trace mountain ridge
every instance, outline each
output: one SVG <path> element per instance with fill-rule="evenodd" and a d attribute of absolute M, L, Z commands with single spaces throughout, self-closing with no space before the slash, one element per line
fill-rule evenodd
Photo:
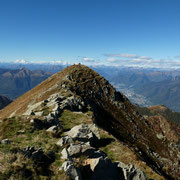
<path fill-rule="evenodd" d="M 81 65 L 73 65 L 52 76 L 34 88 L 17 99 L 3 110 L 0 113 L 1 120 L 5 118 L 21 115 L 31 115 L 36 114 L 38 106 L 47 100 L 50 95 L 58 93 L 68 96 L 68 94 L 73 94 L 77 99 L 81 99 L 85 104 L 86 107 L 90 108 L 94 115 L 93 121 L 99 126 L 103 128 L 112 134 L 117 138 L 125 142 L 130 146 L 133 147 L 137 154 L 145 160 L 150 165 L 164 176 L 169 179 L 178 177 L 180 173 L 178 167 L 178 147 L 176 146 L 178 142 L 178 138 L 173 142 L 164 136 L 163 139 L 158 136 L 148 121 L 138 114 L 134 107 L 124 95 L 119 92 L 117 92 L 109 82 L 97 73 L 85 66 Z M 19 105 L 17 110 L 17 104 Z M 178 137 L 178 134 L 174 135 Z M 166 141 L 162 140 L 166 138 Z"/>

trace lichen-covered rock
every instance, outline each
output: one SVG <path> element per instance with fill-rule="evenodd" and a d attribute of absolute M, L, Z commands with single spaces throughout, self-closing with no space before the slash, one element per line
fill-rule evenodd
<path fill-rule="evenodd" d="M 69 159 L 69 155 L 68 152 L 66 148 L 64 148 L 61 152 L 61 159 Z"/>
<path fill-rule="evenodd" d="M 74 127 L 69 131 L 65 133 L 67 135 L 71 137 L 75 140 L 78 140 L 84 142 L 90 142 L 90 143 L 99 138 L 98 128 L 93 125 L 83 124 L 79 125 L 78 125 Z"/>
<path fill-rule="evenodd" d="M 74 165 L 72 161 L 65 161 L 62 165 L 60 169 L 61 170 L 62 170 L 73 180 L 81 180 L 82 179 L 81 176 L 80 172 Z"/>
<path fill-rule="evenodd" d="M 147 178 L 144 172 L 137 168 L 136 168 L 132 165 L 126 165 L 121 162 L 118 163 L 118 168 L 119 168 L 123 175 L 123 179 L 126 180 L 147 180 Z"/>
<path fill-rule="evenodd" d="M 79 144 L 70 144 L 69 148 L 67 149 L 69 156 L 72 156 L 70 157 L 75 156 L 76 156 L 80 155 L 81 151 L 81 145 Z"/>
<path fill-rule="evenodd" d="M 33 160 L 34 162 L 35 163 L 36 163 L 44 167 L 47 166 L 48 168 L 48 165 L 54 162 L 55 158 L 55 153 L 51 151 L 45 153 L 42 148 L 37 149 L 37 150 L 33 147 L 27 146 L 24 150 L 20 150 L 19 152 L 24 154 L 24 158 L 29 158 Z"/>
<path fill-rule="evenodd" d="M 61 158 L 64 159 L 68 159 L 70 157 L 77 157 L 81 155 L 83 155 L 90 156 L 94 154 L 95 150 L 95 148 L 91 147 L 89 143 L 78 143 L 80 144 L 71 143 L 68 148 L 64 148 L 61 153 L 62 154 Z"/>
<path fill-rule="evenodd" d="M 62 127 L 61 126 L 60 123 L 57 117 L 55 117 L 51 114 L 49 114 L 49 115 L 44 117 L 44 124 L 46 128 L 48 128 L 55 125 L 58 126 Z"/>
<path fill-rule="evenodd" d="M 72 138 L 68 136 L 65 136 L 61 138 L 56 144 L 60 146 L 61 146 L 72 143 L 74 142 Z"/>

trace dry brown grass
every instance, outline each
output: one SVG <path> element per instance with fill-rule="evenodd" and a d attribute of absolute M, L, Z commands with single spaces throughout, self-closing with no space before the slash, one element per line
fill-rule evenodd
<path fill-rule="evenodd" d="M 16 115 L 22 115 L 25 111 L 29 103 L 35 99 L 40 94 L 41 94 L 46 91 L 54 85 L 61 82 L 62 78 L 69 73 L 69 71 L 74 68 L 72 66 L 68 68 L 67 68 L 60 72 L 50 77 L 46 80 L 35 87 L 31 90 L 21 96 L 14 101 L 3 109 L 3 110 L 0 111 L 0 121 L 1 121 L 5 118 L 9 117 L 13 112 L 16 112 Z M 48 98 L 49 95 L 53 93 L 53 92 L 50 91 L 43 95 L 41 99 L 45 99 Z"/>

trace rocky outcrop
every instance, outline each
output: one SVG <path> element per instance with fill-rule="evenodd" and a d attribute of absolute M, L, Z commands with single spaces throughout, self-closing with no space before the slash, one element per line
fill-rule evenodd
<path fill-rule="evenodd" d="M 78 179 L 97 180 L 101 179 L 106 180 L 112 179 L 113 180 L 120 180 L 118 179 L 127 180 L 146 180 L 147 178 L 146 176 L 140 169 L 136 168 L 132 165 L 126 165 L 120 162 L 116 162 L 114 163 L 109 159 L 105 153 L 91 146 L 90 143 L 94 140 L 100 139 L 93 133 L 99 134 L 98 128 L 92 124 L 84 125 L 86 124 L 82 124 L 72 128 L 70 131 L 66 132 L 66 136 L 61 138 L 57 143 L 57 145 L 64 146 L 66 147 L 61 151 L 62 155 L 61 158 L 67 160 L 62 165 L 60 169 L 64 171 L 71 179 Z M 82 155 L 86 157 L 83 162 L 83 166 L 80 170 L 75 166 L 73 161 L 77 159 L 82 156 Z"/>
<path fill-rule="evenodd" d="M 37 150 L 33 147 L 28 146 L 28 148 L 27 146 L 24 150 L 20 151 L 20 152 L 24 154 L 24 158 L 28 158 L 32 159 L 35 163 L 41 166 L 43 166 L 47 167 L 52 163 L 53 163 L 55 159 L 55 155 L 54 152 L 50 151 L 45 153 L 42 148 L 37 149 Z"/>
<path fill-rule="evenodd" d="M 80 172 L 74 165 L 72 161 L 65 161 L 62 165 L 60 169 L 61 170 L 65 171 L 68 176 L 73 180 L 81 180 L 82 179 L 81 176 Z"/>
<path fill-rule="evenodd" d="M 144 172 L 137 168 L 136 168 L 132 165 L 126 165 L 121 162 L 118 162 L 118 165 L 117 165 L 119 169 L 120 172 L 121 170 L 122 174 L 122 179 L 127 180 L 125 179 L 132 180 L 138 180 L 136 179 L 142 180 L 146 180 L 147 178 Z"/>
<path fill-rule="evenodd" d="M 100 133 L 99 135 L 98 128 L 94 125 L 82 124 L 74 127 L 69 131 L 65 133 L 66 135 L 71 137 L 74 141 L 78 140 L 83 142 L 87 142 L 94 143 L 92 142 L 99 138 L 100 138 Z"/>
<path fill-rule="evenodd" d="M 134 148 L 137 153 L 150 165 L 156 170 L 169 179 L 173 178 L 176 179 L 180 176 L 179 161 L 180 160 L 178 154 L 180 149 L 179 149 L 177 141 L 175 142 L 171 141 L 171 139 L 164 140 L 158 136 L 150 124 L 147 119 L 145 119 L 136 111 L 134 107 L 125 96 L 115 90 L 105 79 L 95 72 L 90 69 L 82 65 L 78 65 L 67 68 L 66 71 L 71 78 L 71 80 L 66 81 L 64 84 L 76 95 L 81 97 L 86 104 L 92 108 L 90 109 L 94 112 L 95 118 L 95 122 L 100 126 L 108 131 L 116 137 L 121 140 L 122 140 L 130 146 Z M 179 140 L 179 136 L 177 133 L 178 138 Z"/>
<path fill-rule="evenodd" d="M 150 124 L 149 119 L 144 118 L 136 111 L 134 107 L 125 96 L 115 90 L 109 82 L 97 73 L 85 66 L 81 65 L 75 65 L 67 68 L 51 77 L 41 84 L 12 103 L 0 113 L 0 119 L 9 117 L 13 112 L 13 115 L 21 115 L 25 112 L 24 116 L 30 117 L 30 120 L 37 118 L 42 122 L 44 127 L 47 129 L 53 126 L 60 126 L 58 119 L 63 111 L 64 110 L 68 109 L 72 111 L 78 111 L 82 112 L 89 111 L 93 112 L 93 122 L 107 131 L 118 139 L 122 141 L 135 150 L 138 155 L 143 159 L 152 167 L 168 179 L 174 178 L 175 179 L 180 176 L 180 171 L 179 164 L 180 158 L 179 153 L 180 149 L 179 144 L 179 136 L 177 131 L 173 131 L 175 138 L 173 142 L 170 136 L 165 139 L 156 131 L 159 131 L 159 127 L 154 127 L 154 122 Z M 97 134 L 91 130 L 85 137 L 83 133 L 77 135 L 77 140 L 70 136 L 74 142 L 63 140 L 60 144 L 71 142 L 66 148 L 67 153 L 70 146 L 74 148 L 71 144 L 77 144 L 81 155 L 82 149 L 82 145 L 86 144 L 86 139 L 90 140 L 90 147 L 92 147 L 91 139 Z M 161 130 L 166 129 L 165 125 Z M 166 131 L 163 135 L 168 134 Z M 37 127 L 40 126 L 36 122 Z M 78 156 L 78 152 L 77 154 L 73 156 Z M 96 148 L 94 152 L 96 154 Z M 96 140 L 98 140 L 96 135 Z M 77 143 L 79 141 L 82 143 Z"/>

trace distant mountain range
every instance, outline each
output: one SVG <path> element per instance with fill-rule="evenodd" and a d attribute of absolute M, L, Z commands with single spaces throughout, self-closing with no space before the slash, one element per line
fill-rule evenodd
<path fill-rule="evenodd" d="M 173 179 L 178 180 L 180 176 L 179 162 L 180 138 L 180 127 L 173 122 L 168 120 L 168 110 L 165 106 L 153 107 L 152 106 L 147 109 L 149 115 L 138 112 L 134 105 L 121 93 L 117 91 L 105 78 L 86 66 L 78 64 L 68 67 L 50 77 L 32 89 L 15 100 L 0 112 L 0 143 L 1 165 L 0 176 L 3 179 L 38 179 L 42 178 L 49 179 L 85 179 L 89 180 L 100 179 L 107 180 L 111 179 L 115 180 L 122 179 L 135 179 L 139 180 L 156 179 L 161 180 L 166 179 L 170 180 Z M 27 70 L 23 69 L 20 73 L 21 77 L 26 77 Z"/>
<path fill-rule="evenodd" d="M 55 73 L 61 70 L 67 66 L 68 65 L 56 64 L 44 63 L 40 64 L 34 63 L 24 63 L 26 64 L 18 63 L 4 63 L 0 62 L 0 67 L 4 69 L 20 69 L 25 68 L 31 70 L 31 71 L 38 70 L 54 73 Z"/>
<path fill-rule="evenodd" d="M 157 82 L 150 82 L 146 84 L 138 84 L 140 85 L 136 87 L 136 92 L 140 93 L 141 94 L 151 100 L 152 103 L 153 101 L 153 104 L 163 104 L 169 107 L 175 111 L 180 111 L 180 100 L 179 102 L 180 96 L 180 78 L 178 77 L 174 78 L 176 79 L 168 79 L 163 81 Z"/>
<path fill-rule="evenodd" d="M 107 79 L 116 87 L 116 89 L 120 91 L 126 95 L 132 103 L 141 105 L 142 106 L 148 106 L 152 105 L 163 104 L 175 111 L 180 112 L 180 105 L 179 101 L 180 93 L 180 71 L 178 70 L 147 69 L 137 68 L 121 67 L 99 66 L 94 66 L 90 68 L 92 68 Z M 51 75 L 63 69 L 67 65 L 47 64 L 19 64 L 1 63 L 1 67 L 5 68 L 0 70 L 0 81 L 1 85 L 0 90 L 0 94 L 4 95 L 10 98 L 10 99 L 14 99 L 21 95 L 32 88 L 36 85 L 44 80 Z M 17 68 L 21 68 L 18 71 Z"/>
<path fill-rule="evenodd" d="M 114 68 L 110 67 L 112 68 L 104 68 L 97 69 L 95 70 L 105 77 L 119 90 L 123 92 L 131 101 L 133 103 L 145 106 L 161 104 L 163 104 L 175 111 L 179 111 L 180 113 L 180 101 L 179 103 L 180 95 L 180 72 L 179 70 L 171 71 L 159 71 L 151 69 L 152 70 L 146 69 L 123 68 Z M 138 94 L 139 99 L 133 97 L 137 96 Z"/>
<path fill-rule="evenodd" d="M 9 69 L 0 69 L 0 94 L 1 94 L 11 99 L 15 99 L 19 96 L 31 89 L 47 78 L 52 75 L 52 73 L 41 71 L 42 70 L 31 71 L 25 68 L 22 68 L 17 70 Z"/>

